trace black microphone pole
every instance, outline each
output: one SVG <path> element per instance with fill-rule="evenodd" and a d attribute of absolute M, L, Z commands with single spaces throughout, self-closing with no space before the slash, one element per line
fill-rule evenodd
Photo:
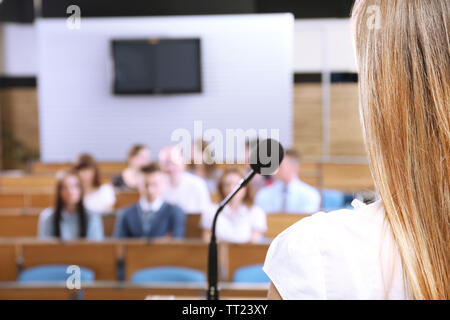
<path fill-rule="evenodd" d="M 215 214 L 213 222 L 212 227 L 211 237 L 209 246 L 208 267 L 208 279 L 207 300 L 219 300 L 218 279 L 218 264 L 217 245 L 215 231 L 216 233 L 216 226 L 217 218 L 220 213 L 230 200 L 234 197 L 236 193 L 248 184 L 251 179 L 255 176 L 256 172 L 252 169 L 248 174 L 239 184 L 220 204 Z"/>
<path fill-rule="evenodd" d="M 250 164 L 251 170 L 248 174 L 230 194 L 220 203 L 213 220 L 211 236 L 209 247 L 208 266 L 208 279 L 207 300 L 219 300 L 218 279 L 218 261 L 216 235 L 216 229 L 217 217 L 227 204 L 236 194 L 240 190 L 248 184 L 249 182 L 257 173 L 270 175 L 274 173 L 283 159 L 284 155 L 284 150 L 280 143 L 273 139 L 266 139 L 260 142 L 258 138 L 257 141 L 256 148 L 253 148 L 250 153 Z"/>

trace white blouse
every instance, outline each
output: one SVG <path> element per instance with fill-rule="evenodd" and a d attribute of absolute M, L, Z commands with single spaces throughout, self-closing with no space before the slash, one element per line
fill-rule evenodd
<path fill-rule="evenodd" d="M 283 299 L 406 299 L 407 295 L 404 287 L 401 261 L 388 226 L 381 201 L 366 205 L 355 199 L 352 203 L 354 210 L 343 209 L 327 213 L 320 212 L 299 221 L 284 231 L 274 239 L 268 251 L 263 269 L 269 277 Z"/>
<path fill-rule="evenodd" d="M 238 243 L 250 242 L 253 231 L 263 232 L 267 231 L 266 213 L 256 206 L 250 208 L 242 204 L 236 212 L 232 212 L 227 204 L 217 218 L 216 232 L 216 236 L 219 241 Z M 214 217 L 218 206 L 214 204 L 208 212 L 202 214 L 201 221 L 201 227 L 207 230 L 211 230 Z"/>
<path fill-rule="evenodd" d="M 90 212 L 102 214 L 111 211 L 111 207 L 115 205 L 116 199 L 114 188 L 108 184 L 103 184 L 95 191 L 84 196 L 83 201 L 84 205 Z"/>
<path fill-rule="evenodd" d="M 168 181 L 163 196 L 164 200 L 170 203 L 175 204 L 182 208 L 186 214 L 199 213 L 203 213 L 207 211 L 211 205 L 211 197 L 206 183 L 203 179 L 188 172 L 184 172 L 180 184 L 174 188 Z"/>

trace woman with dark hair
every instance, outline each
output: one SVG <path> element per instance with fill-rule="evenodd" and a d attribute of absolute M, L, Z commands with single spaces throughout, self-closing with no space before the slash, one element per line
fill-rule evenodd
<path fill-rule="evenodd" d="M 122 173 L 112 178 L 112 184 L 116 187 L 122 189 L 137 189 L 138 185 L 140 172 L 140 168 L 141 168 L 149 164 L 151 160 L 151 153 L 149 148 L 141 144 L 133 145 L 129 151 L 127 158 L 127 166 L 122 172 Z"/>
<path fill-rule="evenodd" d="M 217 219 L 216 232 L 216 236 L 219 241 L 224 241 L 237 243 L 256 242 L 262 242 L 264 233 L 267 229 L 267 225 L 265 212 L 261 209 L 253 204 L 253 193 L 249 186 L 247 186 L 239 191 L 223 210 Z M 245 176 L 242 170 L 235 168 L 227 168 L 219 179 L 217 187 L 218 193 L 221 201 L 236 187 Z M 201 220 L 201 224 L 203 231 L 203 238 L 206 242 L 210 240 L 212 223 L 218 206 L 214 206 L 209 212 L 202 214 Z"/>
<path fill-rule="evenodd" d="M 112 211 L 116 200 L 114 188 L 109 184 L 101 184 L 100 179 L 100 173 L 95 160 L 90 154 L 83 154 L 78 157 L 74 167 L 83 187 L 84 193 L 83 201 L 86 208 L 93 213 L 98 213 L 102 214 Z"/>
<path fill-rule="evenodd" d="M 55 237 L 64 240 L 73 240 L 79 238 L 85 238 L 91 240 L 103 240 L 103 224 L 100 216 L 89 213 L 85 208 L 83 201 L 83 189 L 80 180 L 75 172 L 69 171 L 61 174 L 58 178 L 56 190 L 56 202 L 54 208 L 47 208 L 40 214 L 38 228 L 38 236 L 41 238 L 48 238 Z"/>

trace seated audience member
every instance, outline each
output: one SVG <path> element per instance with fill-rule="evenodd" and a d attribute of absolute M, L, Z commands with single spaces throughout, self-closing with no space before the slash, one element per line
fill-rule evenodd
<path fill-rule="evenodd" d="M 233 242 L 237 243 L 256 242 L 262 241 L 264 233 L 267 229 L 266 216 L 262 209 L 253 204 L 253 197 L 251 187 L 247 186 L 239 191 L 229 203 L 224 208 L 217 218 L 216 232 L 216 236 L 219 241 Z M 223 174 L 219 180 L 217 187 L 221 202 L 236 187 L 245 176 L 241 169 L 234 168 L 228 168 Z M 217 205 L 204 214 L 202 214 L 201 220 L 201 224 L 203 231 L 203 239 L 209 242 L 211 235 L 211 230 L 214 216 L 218 206 Z"/>
<path fill-rule="evenodd" d="M 193 144 L 192 149 L 192 158 L 191 162 L 189 166 L 189 171 L 195 175 L 201 178 L 206 182 L 208 189 L 210 193 L 215 193 L 216 191 L 217 182 L 221 175 L 221 171 L 217 168 L 215 160 L 206 151 L 209 144 L 205 141 L 201 141 L 201 147 L 195 143 Z"/>
<path fill-rule="evenodd" d="M 73 240 L 79 238 L 85 238 L 89 240 L 102 240 L 104 236 L 102 219 L 99 215 L 88 212 L 83 203 L 83 188 L 79 178 L 75 172 L 70 171 L 68 172 L 63 172 L 58 178 L 56 190 L 56 202 L 54 208 L 47 208 L 39 215 L 38 232 L 38 237 L 43 238 L 48 238 L 55 237 L 64 240 Z"/>
<path fill-rule="evenodd" d="M 84 205 L 91 213 L 106 213 L 112 211 L 116 200 L 114 188 L 109 184 L 100 184 L 100 175 L 99 170 L 94 158 L 88 154 L 83 154 L 78 157 L 74 167 L 82 184 L 84 193 Z"/>
<path fill-rule="evenodd" d="M 320 208 L 321 199 L 320 194 L 315 188 L 303 182 L 298 178 L 300 163 L 300 155 L 294 150 L 286 150 L 284 159 L 275 175 L 275 180 L 273 184 L 260 190 L 257 194 L 255 199 L 255 203 L 268 213 L 278 213 L 282 212 L 295 213 L 316 213 Z"/>
<path fill-rule="evenodd" d="M 140 200 L 136 204 L 126 208 L 119 212 L 115 228 L 115 236 L 119 238 L 146 237 L 146 238 L 163 237 L 183 238 L 185 233 L 185 214 L 181 208 L 165 201 L 162 197 L 166 183 L 164 175 L 157 164 L 150 164 L 141 168 L 141 173 L 139 181 Z"/>
<path fill-rule="evenodd" d="M 164 194 L 164 199 L 169 202 L 180 206 L 187 214 L 194 213 L 202 213 L 208 211 L 211 205 L 211 197 L 206 184 L 204 180 L 190 173 L 185 171 L 185 165 L 183 157 L 180 150 L 174 146 L 169 146 L 162 149 L 159 154 L 159 161 L 161 169 L 167 174 L 168 184 Z"/>
<path fill-rule="evenodd" d="M 122 172 L 122 173 L 114 177 L 112 181 L 113 186 L 122 189 L 137 189 L 138 185 L 138 180 L 139 172 L 140 168 L 150 163 L 151 159 L 151 153 L 149 148 L 140 144 L 132 146 L 128 154 L 127 161 L 127 166 Z"/>

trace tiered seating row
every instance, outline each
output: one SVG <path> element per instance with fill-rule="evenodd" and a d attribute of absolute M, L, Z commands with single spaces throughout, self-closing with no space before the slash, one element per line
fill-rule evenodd
<path fill-rule="evenodd" d="M 37 237 L 38 223 L 40 210 L 36 210 L 24 213 L 20 212 L 8 211 L 3 210 L 0 214 L 0 237 Z M 306 214 L 296 214 L 278 213 L 267 215 L 268 230 L 265 235 L 269 239 L 273 238 L 289 226 L 307 216 Z M 186 233 L 185 237 L 189 239 L 200 239 L 202 231 L 200 227 L 201 214 L 188 214 L 186 217 Z M 116 219 L 116 214 L 102 215 L 105 237 L 112 237 Z"/>
<path fill-rule="evenodd" d="M 118 266 L 124 266 L 124 279 L 129 280 L 136 271 L 150 267 L 166 266 L 183 267 L 199 270 L 206 275 L 207 269 L 208 243 L 201 241 L 177 241 L 113 240 L 102 242 L 75 241 L 64 243 L 56 241 L 41 241 L 26 239 L 12 241 L 4 240 L 0 241 L 0 281 L 16 281 L 21 270 L 40 265 L 57 264 L 76 265 L 94 270 L 96 281 L 111 281 L 120 280 L 121 268 Z M 237 269 L 244 266 L 263 263 L 269 244 L 241 244 L 219 243 L 219 261 L 221 281 L 231 281 L 234 273 Z"/>

